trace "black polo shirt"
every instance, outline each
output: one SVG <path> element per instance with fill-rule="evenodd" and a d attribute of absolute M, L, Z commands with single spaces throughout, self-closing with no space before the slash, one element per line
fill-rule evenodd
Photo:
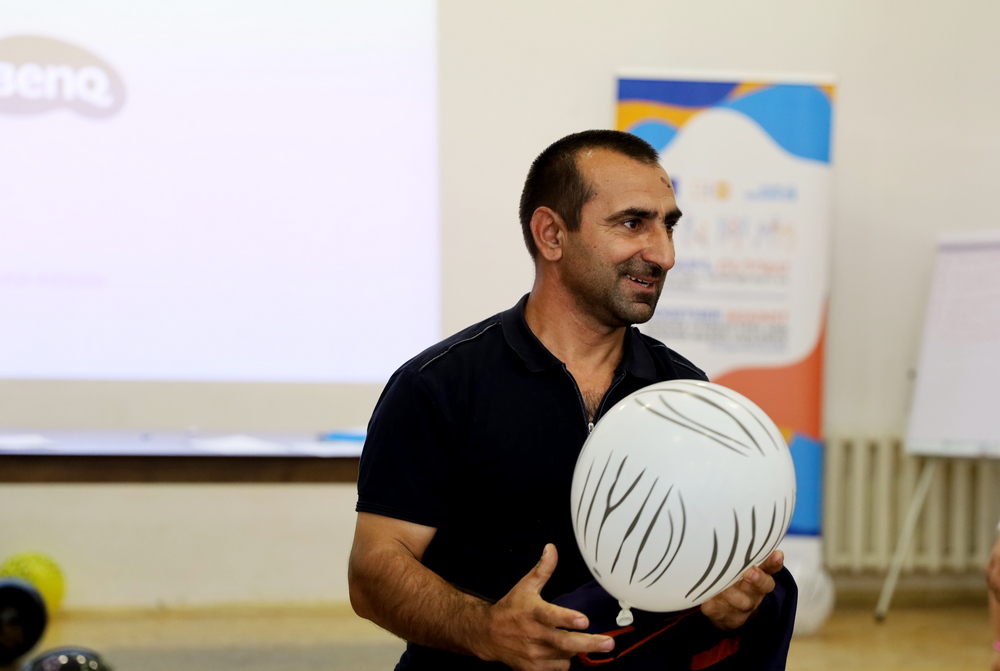
<path fill-rule="evenodd" d="M 424 564 L 457 587 L 495 602 L 536 564 L 547 541 L 557 545 L 559 563 L 542 596 L 550 600 L 593 579 L 576 546 L 570 516 L 570 489 L 576 459 L 590 429 L 581 394 L 566 366 L 550 353 L 530 330 L 523 316 L 527 295 L 514 307 L 468 328 L 419 354 L 401 367 L 389 381 L 372 415 L 360 465 L 358 511 L 379 514 L 438 529 L 423 558 Z M 629 327 L 625 336 L 623 357 L 597 414 L 598 418 L 625 396 L 654 382 L 679 378 L 706 379 L 702 371 L 655 339 Z M 465 656 L 463 669 L 474 662 Z"/>

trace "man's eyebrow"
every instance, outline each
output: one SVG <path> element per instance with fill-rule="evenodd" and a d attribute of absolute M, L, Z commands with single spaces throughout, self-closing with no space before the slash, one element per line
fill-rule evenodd
<path fill-rule="evenodd" d="M 651 219 L 656 217 L 656 212 L 646 209 L 638 207 L 629 207 L 609 215 L 606 219 L 607 221 L 620 220 L 618 219 L 630 218 Z"/>
<path fill-rule="evenodd" d="M 629 207 L 609 215 L 605 221 L 613 221 L 631 217 L 645 219 L 654 219 L 658 217 L 655 211 L 637 207 Z M 670 224 L 676 223 L 681 218 L 682 213 L 679 209 L 675 207 L 664 215 L 664 222 Z"/>

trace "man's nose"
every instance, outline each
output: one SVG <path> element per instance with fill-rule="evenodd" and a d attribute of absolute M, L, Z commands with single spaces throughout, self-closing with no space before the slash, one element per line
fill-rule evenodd
<path fill-rule="evenodd" d="M 664 228 L 658 227 L 655 232 L 651 233 L 647 242 L 646 248 L 642 256 L 645 261 L 659 265 L 665 271 L 670 270 L 673 266 L 675 261 L 674 246 L 671 232 Z"/>

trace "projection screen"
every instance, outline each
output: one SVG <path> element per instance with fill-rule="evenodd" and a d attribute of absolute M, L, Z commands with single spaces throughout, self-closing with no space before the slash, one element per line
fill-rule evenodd
<path fill-rule="evenodd" d="M 196 0 L 161 2 L 14 0 L 0 8 L 0 127 L 4 158 L 0 167 L 0 378 L 17 379 L 383 383 L 394 368 L 439 337 L 439 269 L 435 4 L 429 0 L 350 2 Z"/>

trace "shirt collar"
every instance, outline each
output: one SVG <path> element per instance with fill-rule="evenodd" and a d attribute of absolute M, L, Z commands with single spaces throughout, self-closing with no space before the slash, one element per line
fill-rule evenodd
<path fill-rule="evenodd" d="M 500 315 L 503 332 L 507 343 L 520 357 L 531 372 L 540 372 L 554 366 L 561 366 L 562 362 L 549 352 L 531 330 L 526 321 L 524 313 L 529 294 L 525 294 L 515 306 Z M 623 348 L 624 355 L 615 373 L 626 372 L 642 379 L 653 381 L 657 380 L 657 369 L 648 347 L 635 327 L 630 327 L 626 330 Z"/>

